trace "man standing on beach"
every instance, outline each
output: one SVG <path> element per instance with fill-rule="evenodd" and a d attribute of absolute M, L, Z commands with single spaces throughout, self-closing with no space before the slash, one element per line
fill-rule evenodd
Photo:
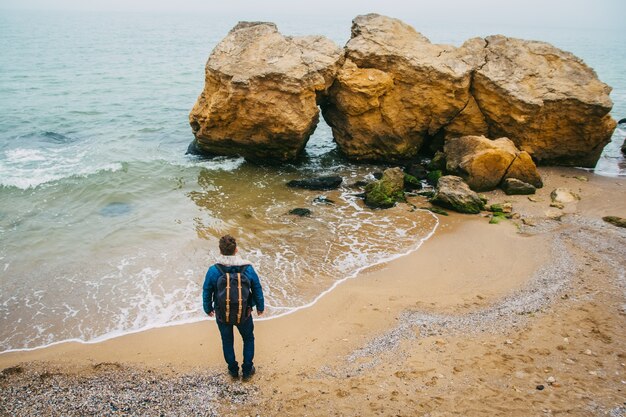
<path fill-rule="evenodd" d="M 239 332 L 243 341 L 243 354 L 242 375 L 244 380 L 248 379 L 256 372 L 253 365 L 254 351 L 254 340 L 252 310 L 256 306 L 258 316 L 262 316 L 264 312 L 264 296 L 258 275 L 248 261 L 243 260 L 237 253 L 237 245 L 234 237 L 227 235 L 221 238 L 219 242 L 220 256 L 215 264 L 208 269 L 203 286 L 203 307 L 206 314 L 211 317 L 216 316 L 216 322 L 220 332 L 224 357 L 228 365 L 229 374 L 234 378 L 239 377 L 239 365 L 236 359 L 234 349 L 234 326 Z M 239 301 L 235 296 L 232 301 L 227 294 L 231 289 L 228 283 L 232 277 L 237 277 L 237 285 L 233 285 L 232 290 L 238 289 Z M 248 296 L 242 299 L 242 293 L 248 292 Z M 219 299 L 226 295 L 226 302 Z M 230 314 L 231 305 L 234 311 Z"/>

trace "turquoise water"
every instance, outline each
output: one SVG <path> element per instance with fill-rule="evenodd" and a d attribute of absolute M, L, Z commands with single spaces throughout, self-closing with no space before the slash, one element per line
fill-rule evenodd
<path fill-rule="evenodd" d="M 96 340 L 140 329 L 201 319 L 200 290 L 204 273 L 216 250 L 216 239 L 226 232 L 238 235 L 244 255 L 257 264 L 266 288 L 270 315 L 274 317 L 312 302 L 335 283 L 365 267 L 413 250 L 437 228 L 435 217 L 404 205 L 382 213 L 363 209 L 349 184 L 367 177 L 379 167 L 347 164 L 337 156 L 328 126 L 321 122 L 307 147 L 307 156 L 301 164 L 274 168 L 253 166 L 237 158 L 220 158 L 209 161 L 183 155 L 192 137 L 187 116 L 203 86 L 205 61 L 213 47 L 236 22 L 236 18 L 212 16 L 85 13 L 1 13 L 0 18 L 0 300 L 0 351 L 35 347 L 69 339 Z M 609 31 L 582 31 L 492 27 L 438 28 L 414 25 L 434 42 L 460 44 L 469 37 L 497 33 L 548 41 L 581 57 L 597 71 L 602 80 L 613 86 L 614 118 L 626 117 L 626 53 L 619 43 L 624 37 Z M 275 19 L 284 34 L 324 34 L 342 45 L 349 38 L 349 19 Z M 312 203 L 318 193 L 286 189 L 284 182 L 307 174 L 339 173 L 347 179 L 342 189 L 324 194 L 336 203 L 330 206 Z M 626 169 L 618 149 L 626 133 L 618 129 L 598 168 L 602 175 L 625 175 Z M 315 215 L 303 220 L 286 214 L 293 207 L 310 207 Z"/>

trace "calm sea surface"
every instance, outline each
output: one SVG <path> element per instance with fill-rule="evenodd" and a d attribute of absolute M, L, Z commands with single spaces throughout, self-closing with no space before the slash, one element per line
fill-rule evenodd
<path fill-rule="evenodd" d="M 309 142 L 304 162 L 279 168 L 253 166 L 237 158 L 203 160 L 183 155 L 192 137 L 187 116 L 204 84 L 204 65 L 211 50 L 238 20 L 226 16 L 0 12 L 0 324 L 0 351 L 36 347 L 68 339 L 98 340 L 135 330 L 202 319 L 200 291 L 205 271 L 215 255 L 217 238 L 227 232 L 238 236 L 243 254 L 257 265 L 266 289 L 269 316 L 283 314 L 310 303 L 336 283 L 366 267 L 414 250 L 435 231 L 437 220 L 431 214 L 402 205 L 387 211 L 364 210 L 348 184 L 371 176 L 379 167 L 347 164 L 336 153 L 329 127 L 322 122 Z M 626 118 L 626 51 L 623 47 L 624 32 L 534 28 L 478 27 L 433 28 L 408 21 L 434 42 L 460 45 L 466 38 L 496 34 L 548 41 L 581 57 L 598 72 L 601 79 L 613 87 L 614 118 Z M 275 18 L 283 34 L 324 34 L 342 46 L 349 37 L 350 20 L 328 18 L 305 19 Z M 342 189 L 326 193 L 292 190 L 283 185 L 289 179 L 337 172 L 347 178 Z M 626 175 L 626 166 L 618 151 L 626 133 L 618 128 L 596 171 L 603 175 Z M 310 218 L 297 218 L 286 214 L 294 207 L 309 207 L 314 213 Z M 335 202 L 331 205 L 312 201 L 321 194 Z"/>

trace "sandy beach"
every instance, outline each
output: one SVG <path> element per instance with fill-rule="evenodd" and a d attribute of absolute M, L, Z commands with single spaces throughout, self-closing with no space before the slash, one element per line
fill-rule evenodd
<path fill-rule="evenodd" d="M 284 317 L 256 322 L 256 374 L 250 382 L 231 381 L 223 363 L 217 326 L 211 320 L 141 332 L 94 344 L 64 343 L 40 350 L 0 354 L 0 415 L 306 415 L 310 416 L 509 415 L 624 415 L 626 411 L 626 231 L 601 220 L 604 215 L 626 217 L 626 179 L 602 177 L 574 169 L 541 168 L 545 185 L 535 196 L 505 196 L 500 190 L 486 193 L 490 203 L 510 201 L 519 218 L 492 224 L 482 215 L 441 215 L 438 231 L 417 251 L 387 264 L 372 268 L 338 286 L 313 306 Z M 580 201 L 565 204 L 563 209 L 550 207 L 550 191 L 563 186 L 580 195 Z"/>

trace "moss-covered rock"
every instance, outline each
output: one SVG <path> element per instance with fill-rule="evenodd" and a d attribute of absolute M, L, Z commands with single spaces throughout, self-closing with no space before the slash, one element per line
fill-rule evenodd
<path fill-rule="evenodd" d="M 444 176 L 439 179 L 437 190 L 431 201 L 431 203 L 463 213 L 476 214 L 480 212 L 484 207 L 484 203 L 479 196 L 475 192 L 471 190 L 467 184 L 463 182 L 462 178 L 454 176 Z"/>
<path fill-rule="evenodd" d="M 404 176 L 404 189 L 408 191 L 420 189 L 422 188 L 422 185 L 420 180 L 413 176 L 405 173 Z"/>
<path fill-rule="evenodd" d="M 393 206 L 397 201 L 404 201 L 404 183 L 405 173 L 399 168 L 391 168 L 384 171 L 381 179 L 367 185 L 365 189 L 365 204 L 372 208 L 388 208 Z"/>
<path fill-rule="evenodd" d="M 508 218 L 506 214 L 501 212 L 494 212 L 489 222 L 491 224 L 498 224 L 499 222 Z"/>
<path fill-rule="evenodd" d="M 496 203 L 498 204 L 493 204 L 489 206 L 489 211 L 493 212 L 494 213 L 512 213 L 512 204 L 510 203 Z"/>

